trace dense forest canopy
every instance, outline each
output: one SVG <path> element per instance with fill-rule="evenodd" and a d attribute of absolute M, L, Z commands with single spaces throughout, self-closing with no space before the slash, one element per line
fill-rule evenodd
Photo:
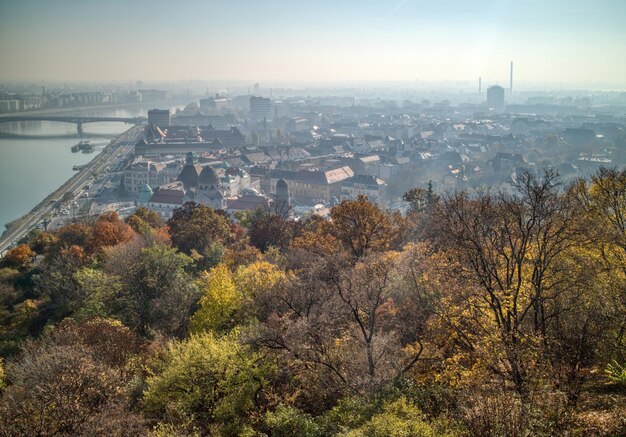
<path fill-rule="evenodd" d="M 229 215 L 194 203 L 184 204 L 166 223 L 154 212 L 141 207 L 123 221 L 114 213 L 74 223 L 52 233 L 36 230 L 2 259 L 0 285 L 0 435 L 51 435 L 394 436 L 483 436 L 626 435 L 626 172 L 602 169 L 592 179 L 563 186 L 551 171 L 537 178 L 525 174 L 511 192 L 436 193 L 418 187 L 403 196 L 412 207 L 406 216 L 381 210 L 363 197 L 334 206 L 327 221 L 315 216 L 298 222 L 258 211 Z"/>

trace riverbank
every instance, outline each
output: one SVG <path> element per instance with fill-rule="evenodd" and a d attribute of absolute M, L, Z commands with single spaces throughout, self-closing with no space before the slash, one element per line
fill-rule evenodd
<path fill-rule="evenodd" d="M 25 235 L 58 206 L 64 197 L 73 199 L 78 195 L 81 188 L 92 175 L 97 175 L 104 172 L 109 163 L 113 161 L 118 157 L 121 150 L 126 148 L 128 139 L 142 127 L 134 126 L 129 129 L 118 136 L 97 155 L 79 171 L 43 200 L 29 212 L 18 219 L 11 222 L 6 225 L 7 229 L 5 230 L 0 238 L 0 253 L 2 253 L 15 242 L 22 238 Z"/>

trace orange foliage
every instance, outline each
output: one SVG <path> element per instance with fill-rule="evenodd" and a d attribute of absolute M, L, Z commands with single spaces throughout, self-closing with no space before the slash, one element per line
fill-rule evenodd
<path fill-rule="evenodd" d="M 19 267 L 25 267 L 29 264 L 31 259 L 36 255 L 30 248 L 27 244 L 21 244 L 14 248 L 9 251 L 4 258 L 6 263 L 12 266 Z"/>
<path fill-rule="evenodd" d="M 128 240 L 133 236 L 133 231 L 131 227 L 120 220 L 118 214 L 114 212 L 112 213 L 106 213 L 101 216 L 100 217 L 94 226 L 92 238 L 89 245 L 91 252 L 95 252 L 102 247 L 113 246 Z"/>

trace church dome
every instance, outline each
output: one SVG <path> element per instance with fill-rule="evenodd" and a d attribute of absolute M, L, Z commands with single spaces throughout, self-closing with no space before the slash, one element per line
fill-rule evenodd
<path fill-rule="evenodd" d="M 218 176 L 214 169 L 210 166 L 206 166 L 199 175 L 198 182 L 199 185 L 216 186 L 220 185 L 220 181 Z"/>
<path fill-rule="evenodd" d="M 197 169 L 194 165 L 187 165 L 183 167 L 183 168 L 177 179 L 179 181 L 183 182 L 185 189 L 189 189 L 189 188 L 197 186 L 199 177 Z"/>
<path fill-rule="evenodd" d="M 152 197 L 153 193 L 153 191 L 149 185 L 145 184 L 140 190 L 137 200 L 139 202 L 140 202 L 144 203 L 149 202 Z"/>

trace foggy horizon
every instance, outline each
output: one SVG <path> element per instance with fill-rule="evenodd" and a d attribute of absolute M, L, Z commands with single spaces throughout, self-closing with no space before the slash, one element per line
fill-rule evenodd
<path fill-rule="evenodd" d="M 484 0 L 473 2 L 446 0 L 435 4 L 417 0 L 400 0 L 359 2 L 351 0 L 338 4 L 325 0 L 255 2 L 243 0 L 233 4 L 214 2 L 188 2 L 176 5 L 160 1 L 126 3 L 119 1 L 103 3 L 62 0 L 54 3 L 29 0 L 20 2 L 0 1 L 0 49 L 3 59 L 0 81 L 38 82 L 213 81 L 257 81 L 281 83 L 332 84 L 385 82 L 389 83 L 474 82 L 481 76 L 485 84 L 508 85 L 509 61 L 515 62 L 515 83 L 520 87 L 534 84 L 583 86 L 623 89 L 626 84 L 626 61 L 623 56 L 626 31 L 620 20 L 626 13 L 626 3 L 611 0 L 593 4 L 581 1 L 568 2 L 560 0 L 546 4 L 531 0 Z"/>

